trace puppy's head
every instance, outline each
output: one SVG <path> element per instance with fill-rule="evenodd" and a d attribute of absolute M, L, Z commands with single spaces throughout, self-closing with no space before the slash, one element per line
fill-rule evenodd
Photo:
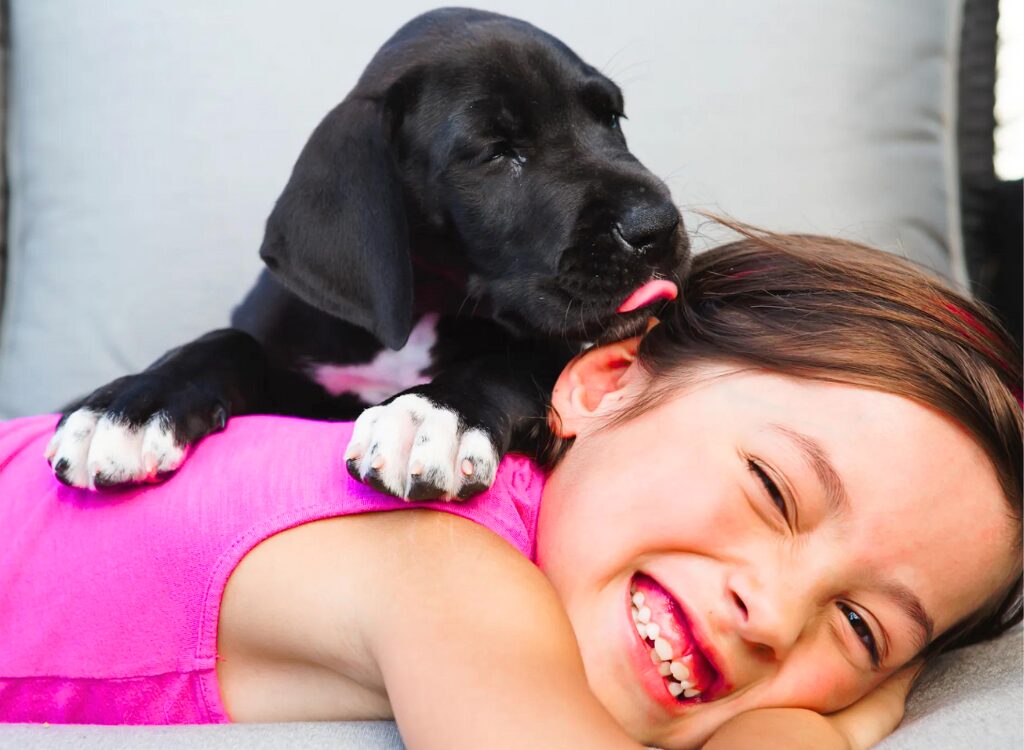
<path fill-rule="evenodd" d="M 650 313 L 649 304 L 672 295 L 689 250 L 681 219 L 665 185 L 645 169 L 629 151 L 620 127 L 623 105 L 620 89 L 553 37 L 521 21 L 478 11 L 448 9 L 425 14 L 406 25 L 380 50 L 349 97 L 320 124 L 301 155 L 291 179 L 270 218 L 261 255 L 287 285 L 316 306 L 367 328 L 393 349 L 403 345 L 411 324 L 414 294 L 413 263 L 462 272 L 467 287 L 450 296 L 469 295 L 492 316 L 521 333 L 581 340 L 624 335 L 640 328 Z"/>

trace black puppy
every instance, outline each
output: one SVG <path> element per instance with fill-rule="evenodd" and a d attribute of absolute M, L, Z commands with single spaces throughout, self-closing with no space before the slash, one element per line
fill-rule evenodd
<path fill-rule="evenodd" d="M 688 241 L 667 188 L 630 154 L 619 126 L 623 107 L 621 90 L 558 40 L 525 22 L 472 9 L 441 9 L 418 17 L 399 30 L 378 52 L 353 90 L 314 130 L 267 222 L 261 254 L 267 268 L 232 317 L 232 328 L 214 331 L 165 355 L 143 372 L 116 380 L 67 408 L 47 453 L 57 478 L 70 485 L 97 487 L 152 480 L 178 468 L 189 446 L 223 426 L 231 415 L 262 412 L 351 420 L 369 405 L 400 394 L 359 418 L 346 458 L 353 475 L 386 491 L 414 499 L 469 496 L 491 485 L 499 458 L 511 449 L 535 454 L 546 436 L 546 401 L 560 368 L 587 342 L 622 337 L 642 330 L 657 301 L 673 297 L 687 256 Z"/>

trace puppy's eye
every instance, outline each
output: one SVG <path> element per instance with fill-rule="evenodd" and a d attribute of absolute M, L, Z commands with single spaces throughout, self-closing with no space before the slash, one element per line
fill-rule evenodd
<path fill-rule="evenodd" d="M 508 142 L 498 142 L 491 147 L 487 159 L 489 163 L 501 159 L 508 159 L 520 165 L 525 164 L 526 158 L 521 154 Z"/>
<path fill-rule="evenodd" d="M 619 130 L 621 127 L 621 119 L 627 119 L 625 115 L 621 113 L 612 113 L 608 119 L 608 124 L 611 129 L 615 130 Z"/>

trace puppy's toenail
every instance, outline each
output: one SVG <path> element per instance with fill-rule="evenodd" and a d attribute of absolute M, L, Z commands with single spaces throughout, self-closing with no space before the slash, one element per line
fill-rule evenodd
<path fill-rule="evenodd" d="M 375 458 L 371 464 L 371 468 L 377 470 L 381 469 L 384 464 L 384 457 L 379 455 Z"/>
<path fill-rule="evenodd" d="M 117 482 L 107 475 L 99 471 L 94 477 L 91 486 L 92 489 L 103 488 L 108 488 L 117 486 Z"/>
<path fill-rule="evenodd" d="M 60 458 L 53 468 L 56 478 L 62 483 L 69 486 L 71 485 L 70 479 L 68 475 L 70 468 L 70 461 L 66 458 Z"/>
<path fill-rule="evenodd" d="M 410 469 L 410 474 L 417 476 L 423 473 L 424 467 L 422 461 L 416 460 L 411 464 Z"/>
<path fill-rule="evenodd" d="M 467 458 L 462 461 L 461 468 L 463 474 L 467 476 L 471 476 L 474 472 L 474 465 L 472 461 Z"/>

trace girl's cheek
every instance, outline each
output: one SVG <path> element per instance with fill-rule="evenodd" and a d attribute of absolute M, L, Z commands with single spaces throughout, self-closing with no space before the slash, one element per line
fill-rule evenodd
<path fill-rule="evenodd" d="M 853 673 L 849 668 L 843 669 L 824 670 L 811 668 L 804 671 L 799 680 L 799 684 L 794 687 L 794 705 L 800 705 L 824 713 L 835 711 L 850 704 L 868 692 L 869 687 L 864 680 Z"/>

